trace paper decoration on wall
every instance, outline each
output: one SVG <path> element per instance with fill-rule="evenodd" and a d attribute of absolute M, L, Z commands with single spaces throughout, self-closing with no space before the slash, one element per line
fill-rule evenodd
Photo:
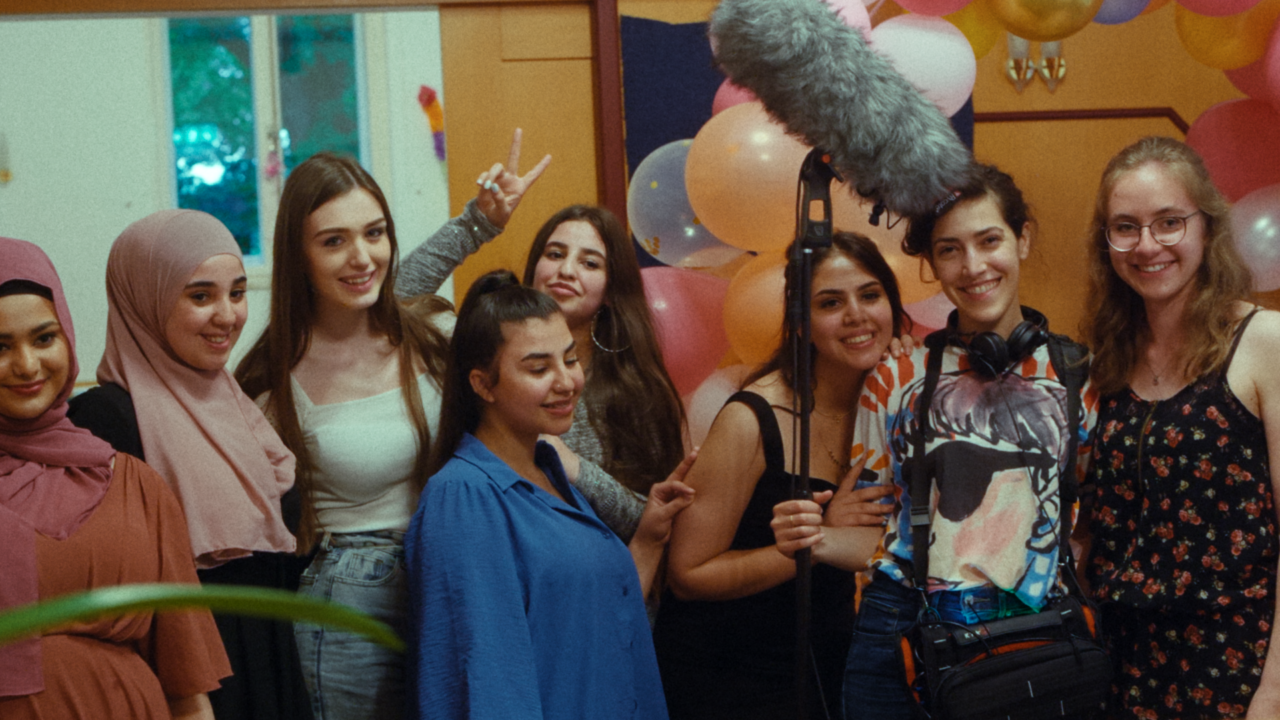
<path fill-rule="evenodd" d="M 439 161 L 444 161 L 446 157 L 444 137 L 444 120 L 442 107 L 436 91 L 426 85 L 422 85 L 419 90 L 418 101 L 429 122 L 433 137 L 435 153 Z"/>
<path fill-rule="evenodd" d="M 1045 82 L 1050 92 L 1054 92 L 1066 75 L 1066 62 L 1063 56 L 1062 41 L 1048 41 L 1040 43 L 1040 60 L 1031 58 L 1031 41 L 1008 32 L 1008 59 L 1006 63 L 1006 76 L 1020 94 L 1038 75 Z"/>

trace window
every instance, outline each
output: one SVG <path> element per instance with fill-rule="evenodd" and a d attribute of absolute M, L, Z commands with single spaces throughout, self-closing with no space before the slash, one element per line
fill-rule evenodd
<path fill-rule="evenodd" d="M 352 15 L 312 15 L 170 19 L 168 32 L 174 120 L 174 161 L 179 207 L 203 210 L 221 219 L 236 237 L 248 265 L 262 265 L 265 259 L 263 238 L 270 238 L 283 177 L 290 169 L 321 149 L 360 156 L 359 88 L 356 57 L 356 21 Z"/>

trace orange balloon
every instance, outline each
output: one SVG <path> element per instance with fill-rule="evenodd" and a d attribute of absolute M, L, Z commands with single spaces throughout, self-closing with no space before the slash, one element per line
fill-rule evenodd
<path fill-rule="evenodd" d="M 698 218 L 710 232 L 725 243 L 742 249 L 760 252 L 784 249 L 794 238 L 796 231 L 795 199 L 800 167 L 809 149 L 784 133 L 782 126 L 772 120 L 759 102 L 749 102 L 727 108 L 710 119 L 696 135 L 686 160 L 685 177 L 688 199 Z"/>
<path fill-rule="evenodd" d="M 730 282 L 723 306 L 723 319 L 730 346 L 742 361 L 751 365 L 761 364 L 770 358 L 781 344 L 784 307 L 786 255 L 782 252 L 770 252 L 761 254 L 745 265 Z"/>
<path fill-rule="evenodd" d="M 1150 0 L 1148 6 L 1138 15 L 1140 16 L 1149 14 L 1159 9 L 1168 4 L 1172 0 Z"/>
<path fill-rule="evenodd" d="M 1280 13 L 1280 0 L 1264 0 L 1250 10 L 1234 15 L 1215 17 L 1199 15 L 1177 5 L 1175 17 L 1178 35 L 1186 51 L 1197 61 L 1212 68 L 1228 70 L 1244 67 L 1260 59 L 1265 52 Z"/>
<path fill-rule="evenodd" d="M 1003 27 L 988 6 L 986 0 L 974 0 L 957 12 L 942 16 L 957 27 L 966 37 L 973 49 L 975 58 L 982 58 L 996 45 L 1003 32 Z"/>
<path fill-rule="evenodd" d="M 921 278 L 920 259 L 907 255 L 902 251 L 901 244 L 906 231 L 907 223 L 905 219 L 899 221 L 898 215 L 882 215 L 878 226 L 870 225 L 869 218 L 874 203 L 856 195 L 845 183 L 831 187 L 833 229 L 863 234 L 873 241 L 896 276 L 904 305 L 930 298 L 940 290 L 937 283 L 925 283 Z M 889 221 L 897 221 L 893 228 L 888 227 Z"/>

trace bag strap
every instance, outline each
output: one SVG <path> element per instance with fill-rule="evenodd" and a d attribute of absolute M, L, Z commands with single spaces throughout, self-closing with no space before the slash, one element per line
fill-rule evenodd
<path fill-rule="evenodd" d="M 942 360 L 948 340 L 949 331 L 945 329 L 936 331 L 925 338 L 925 346 L 928 350 L 925 381 L 914 407 L 916 426 L 913 442 L 914 450 L 909 481 L 911 503 L 912 561 L 916 588 L 923 592 L 927 586 L 929 555 L 929 538 L 931 521 L 929 507 L 931 464 L 927 459 L 925 441 L 928 433 L 930 405 L 940 377 Z"/>
<path fill-rule="evenodd" d="M 1047 345 L 1051 363 L 1059 380 L 1065 386 L 1069 434 L 1067 465 L 1059 478 L 1060 520 L 1061 525 L 1059 563 L 1069 577 L 1075 578 L 1074 560 L 1070 542 L 1072 531 L 1072 508 L 1078 498 L 1079 483 L 1077 473 L 1079 430 L 1082 414 L 1081 391 L 1089 371 L 1088 349 L 1059 334 L 1050 334 Z"/>

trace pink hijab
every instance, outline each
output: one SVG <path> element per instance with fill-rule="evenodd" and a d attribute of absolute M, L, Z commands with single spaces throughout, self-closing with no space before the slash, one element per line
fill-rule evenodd
<path fill-rule="evenodd" d="M 256 551 L 292 552 L 297 544 L 282 520 L 280 498 L 294 483 L 295 460 L 261 412 L 224 367 L 211 372 L 194 368 L 179 359 L 165 338 L 164 328 L 170 313 L 196 269 L 209 258 L 226 253 L 241 259 L 240 249 L 226 227 L 213 216 L 195 210 L 165 210 L 131 224 L 113 243 L 106 272 L 109 309 L 106 349 L 97 373 L 99 382 L 118 384 L 131 393 L 147 463 L 166 479 L 183 506 L 198 567 L 209 568 Z"/>
<path fill-rule="evenodd" d="M 111 461 L 115 453 L 107 443 L 76 427 L 66 417 L 68 400 L 77 376 L 72 323 L 59 279 L 47 255 L 32 243 L 0 237 L 0 285 L 15 280 L 27 280 L 48 289 L 71 354 L 68 381 L 50 408 L 36 419 L 18 420 L 0 416 L 0 579 L 0 610 L 37 601 L 38 597 L 36 533 L 60 540 L 67 538 L 90 517 L 106 493 L 112 477 Z M 0 648 L 0 697 L 32 694 L 44 690 L 38 637 Z"/>

